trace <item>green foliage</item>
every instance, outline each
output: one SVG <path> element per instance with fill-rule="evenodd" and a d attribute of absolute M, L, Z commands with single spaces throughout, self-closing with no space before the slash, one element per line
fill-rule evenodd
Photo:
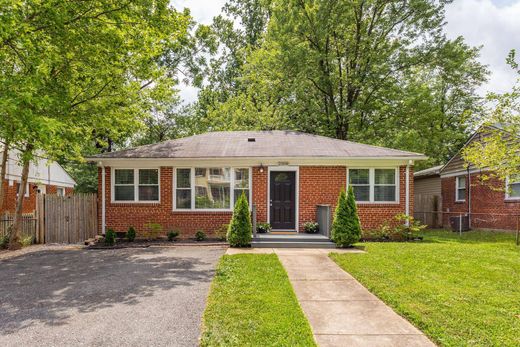
<path fill-rule="evenodd" d="M 170 230 L 167 235 L 168 241 L 174 241 L 179 235 L 180 234 L 179 231 L 175 230 Z"/>
<path fill-rule="evenodd" d="M 355 201 L 354 193 L 351 186 L 348 188 L 348 196 L 343 189 L 340 193 L 334 215 L 332 226 L 332 235 L 331 239 L 340 247 L 347 247 L 359 241 L 361 234 L 361 228 L 359 218 L 357 214 L 357 209 Z"/>
<path fill-rule="evenodd" d="M 6 249 L 8 247 L 9 241 L 9 235 L 7 234 L 0 236 L 0 249 Z"/>
<path fill-rule="evenodd" d="M 218 241 L 225 241 L 226 239 L 227 231 L 229 227 L 229 224 L 224 224 L 220 226 L 220 228 L 215 231 L 215 235 Z"/>
<path fill-rule="evenodd" d="M 312 221 L 304 223 L 304 231 L 307 233 L 317 233 L 319 230 L 319 226 L 317 222 L 313 222 Z"/>
<path fill-rule="evenodd" d="M 24 248 L 25 247 L 32 245 L 34 240 L 32 236 L 26 236 L 21 239 L 21 244 Z"/>
<path fill-rule="evenodd" d="M 198 230 L 195 234 L 195 240 L 198 241 L 204 241 L 206 239 L 206 235 L 203 230 Z"/>
<path fill-rule="evenodd" d="M 134 227 L 132 226 L 131 225 L 128 229 L 127 234 L 126 232 L 126 237 L 129 242 L 133 242 L 135 240 L 136 236 L 136 231 Z"/>
<path fill-rule="evenodd" d="M 243 192 L 235 204 L 232 218 L 229 227 L 227 234 L 227 240 L 229 244 L 233 247 L 245 247 L 251 245 L 252 235 L 252 229 L 251 218 L 249 209 L 248 200 Z"/>
<path fill-rule="evenodd" d="M 299 304 L 285 270 L 275 254 L 241 254 L 230 256 L 224 255 L 219 262 L 215 277 L 212 283 L 203 317 L 200 345 L 205 347 L 218 346 L 316 346 L 309 323 L 304 314 Z"/>
<path fill-rule="evenodd" d="M 272 229 L 270 223 L 257 223 L 256 228 L 257 226 L 257 232 L 260 233 L 267 233 L 271 231 Z"/>
<path fill-rule="evenodd" d="M 106 246 L 113 246 L 116 242 L 116 234 L 114 230 L 110 228 L 106 231 L 105 236 L 105 238 L 104 242 Z"/>
<path fill-rule="evenodd" d="M 520 269 L 520 259 L 514 233 L 490 231 L 471 231 L 461 235 L 448 231 L 423 231 L 424 242 L 395 242 L 373 243 L 369 242 L 364 245 L 367 254 L 332 254 L 331 258 L 342 268 L 414 325 L 422 330 L 437 346 L 518 346 L 520 342 L 520 319 L 515 316 L 519 306 L 518 297 L 518 285 Z"/>
<path fill-rule="evenodd" d="M 145 237 L 150 240 L 157 239 L 161 233 L 162 233 L 163 229 L 162 225 L 160 223 L 148 222 L 150 223 L 145 224 Z"/>
<path fill-rule="evenodd" d="M 379 228 L 370 230 L 362 230 L 362 239 L 366 241 L 387 241 L 391 240 L 394 241 L 413 240 L 418 236 L 419 232 L 425 229 L 428 225 L 422 225 L 420 221 L 413 219 L 415 218 L 401 213 L 394 216 L 394 218 L 390 221 L 385 221 Z"/>

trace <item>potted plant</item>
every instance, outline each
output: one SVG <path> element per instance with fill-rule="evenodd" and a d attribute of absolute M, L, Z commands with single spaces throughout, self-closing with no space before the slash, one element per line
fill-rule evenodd
<path fill-rule="evenodd" d="M 305 223 L 304 224 L 304 229 L 305 233 L 318 233 L 319 231 L 319 226 L 317 222 L 314 222 L 310 221 Z"/>
<path fill-rule="evenodd" d="M 270 232 L 272 228 L 270 224 L 268 223 L 258 223 L 257 226 L 257 232 L 260 233 L 266 233 Z"/>

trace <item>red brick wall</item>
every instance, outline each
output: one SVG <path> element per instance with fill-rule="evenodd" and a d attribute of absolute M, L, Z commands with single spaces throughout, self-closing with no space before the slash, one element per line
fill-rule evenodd
<path fill-rule="evenodd" d="M 516 230 L 517 219 L 516 215 L 520 214 L 520 201 L 505 200 L 505 187 L 504 182 L 495 178 L 488 181 L 481 181 L 479 173 L 471 174 L 471 187 L 466 190 L 466 202 L 455 202 L 456 177 L 450 177 L 442 178 L 441 182 L 443 210 L 443 223 L 445 227 L 449 227 L 449 217 L 458 216 L 462 213 L 466 214 L 468 211 L 469 194 L 471 193 L 471 227 L 475 229 L 481 228 L 488 229 Z"/>
<path fill-rule="evenodd" d="M 165 233 L 170 229 L 179 229 L 182 238 L 192 238 L 197 230 L 202 230 L 211 236 L 223 224 L 229 223 L 231 212 L 204 212 L 190 211 L 180 212 L 172 210 L 173 189 L 172 185 L 174 173 L 172 167 L 164 167 L 160 169 L 161 184 L 160 203 L 111 203 L 111 169 L 106 167 L 106 227 L 119 231 L 126 231 L 129 226 L 134 226 L 138 232 L 143 232 L 145 225 L 151 222 L 161 224 Z M 299 229 L 303 232 L 303 223 L 316 220 L 316 204 L 331 204 L 331 212 L 334 210 L 340 190 L 346 186 L 346 167 L 319 166 L 313 167 L 302 166 L 299 170 Z M 384 221 L 392 219 L 396 214 L 405 212 L 405 167 L 400 167 L 400 202 L 396 204 L 359 204 L 358 209 L 363 228 L 375 228 L 381 225 Z M 267 206 L 268 170 L 264 167 L 264 172 L 260 172 L 260 167 L 255 167 L 252 171 L 253 192 L 252 199 L 257 209 L 257 222 L 267 222 Z M 413 214 L 413 180 L 410 178 L 410 213 Z M 101 199 L 99 205 L 99 225 L 101 225 Z M 99 174 L 99 189 L 101 189 L 101 168 Z M 410 169 L 410 177 L 413 177 L 413 169 Z M 98 199 L 102 196 L 100 191 Z"/>

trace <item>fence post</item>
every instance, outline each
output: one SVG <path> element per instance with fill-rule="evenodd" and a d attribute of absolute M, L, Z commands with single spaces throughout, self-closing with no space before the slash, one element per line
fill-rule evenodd
<path fill-rule="evenodd" d="M 520 216 L 517 215 L 517 220 L 516 241 L 516 245 L 519 246 L 520 244 L 520 226 L 519 222 Z"/>
<path fill-rule="evenodd" d="M 459 236 L 462 236 L 462 212 L 459 216 Z"/>

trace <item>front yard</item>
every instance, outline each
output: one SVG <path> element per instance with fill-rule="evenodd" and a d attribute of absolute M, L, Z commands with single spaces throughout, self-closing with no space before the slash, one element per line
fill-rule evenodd
<path fill-rule="evenodd" d="M 220 261 L 211 289 L 203 319 L 203 329 L 201 339 L 201 346 L 315 346 L 310 326 L 299 305 L 286 273 L 276 254 L 241 254 L 229 256 L 225 254 Z"/>
<path fill-rule="evenodd" d="M 514 234 L 473 231 L 460 235 L 448 231 L 424 232 L 424 241 L 420 243 L 365 243 L 367 254 L 332 254 L 331 258 L 375 294 L 428 335 L 437 344 L 445 346 L 520 346 L 520 248 L 514 245 Z"/>

